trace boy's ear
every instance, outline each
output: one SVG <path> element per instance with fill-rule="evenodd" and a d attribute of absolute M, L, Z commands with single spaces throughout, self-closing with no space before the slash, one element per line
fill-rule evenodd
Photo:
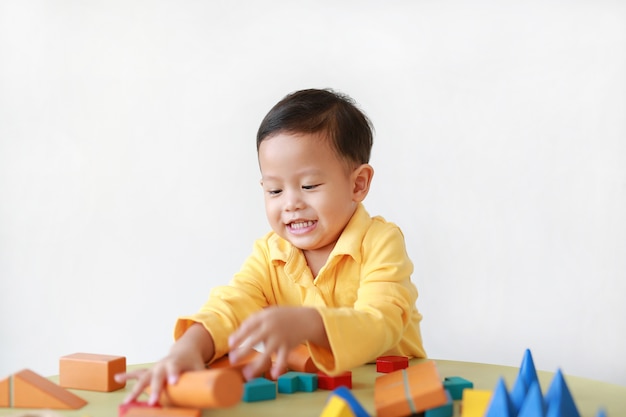
<path fill-rule="evenodd" d="M 352 174 L 353 182 L 353 200 L 356 202 L 362 202 L 366 197 L 369 192 L 370 186 L 374 173 L 373 167 L 368 164 L 362 164 L 354 170 Z"/>

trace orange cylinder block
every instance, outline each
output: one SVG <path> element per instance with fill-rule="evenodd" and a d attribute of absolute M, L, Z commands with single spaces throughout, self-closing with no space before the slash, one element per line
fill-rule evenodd
<path fill-rule="evenodd" d="M 244 386 L 242 377 L 237 370 L 229 369 L 210 369 L 198 371 L 190 371 L 182 374 L 176 384 L 167 384 L 160 398 L 160 404 L 164 406 L 172 406 L 194 408 L 224 408 L 234 406 L 242 399 Z"/>
<path fill-rule="evenodd" d="M 299 345 L 288 353 L 287 362 L 288 369 L 299 372 L 311 373 L 315 373 L 319 371 L 317 367 L 314 363 L 311 357 L 307 345 Z"/>

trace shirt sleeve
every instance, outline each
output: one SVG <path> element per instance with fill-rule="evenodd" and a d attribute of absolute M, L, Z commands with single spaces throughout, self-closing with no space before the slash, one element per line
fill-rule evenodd
<path fill-rule="evenodd" d="M 361 273 L 356 302 L 353 308 L 347 307 L 333 308 L 319 307 L 331 348 L 330 350 L 309 344 L 309 348 L 313 359 L 320 369 L 329 374 L 336 374 L 371 361 L 399 344 L 408 326 L 418 326 L 415 320 L 419 315 L 416 310 L 417 289 L 410 280 L 413 269 L 413 265 L 406 252 L 404 237 L 399 228 L 391 223 L 382 223 L 378 221 L 365 235 L 362 246 Z"/>
<path fill-rule="evenodd" d="M 179 318 L 176 323 L 173 336 L 176 340 L 181 337 L 188 328 L 194 323 L 201 323 L 212 337 L 215 347 L 214 359 L 219 358 L 229 352 L 228 341 L 229 335 L 235 331 L 247 317 L 267 306 L 268 302 L 265 295 L 265 288 L 267 284 L 268 266 L 267 246 L 263 244 L 264 240 L 258 240 L 254 246 L 253 253 L 246 259 L 239 272 L 235 275 L 227 286 L 219 286 L 212 289 L 207 300 L 197 313 Z"/>

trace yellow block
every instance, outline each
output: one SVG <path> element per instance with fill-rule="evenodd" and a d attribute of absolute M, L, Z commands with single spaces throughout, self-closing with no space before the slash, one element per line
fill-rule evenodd
<path fill-rule="evenodd" d="M 331 395 L 331 397 L 324 408 L 320 417 L 356 417 L 348 403 L 340 397 L 336 395 Z"/>
<path fill-rule="evenodd" d="M 465 389 L 463 392 L 461 407 L 461 417 L 483 417 L 485 414 L 490 403 L 492 392 L 488 390 Z"/>

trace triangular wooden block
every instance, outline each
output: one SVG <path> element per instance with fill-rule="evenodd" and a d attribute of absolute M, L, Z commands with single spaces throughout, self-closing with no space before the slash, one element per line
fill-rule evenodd
<path fill-rule="evenodd" d="M 548 408 L 548 416 L 571 417 L 581 417 L 576 406 L 572 395 L 566 383 L 563 375 L 560 369 L 558 369 L 551 383 L 545 398 Z"/>
<path fill-rule="evenodd" d="M 64 388 L 37 374 L 32 371 L 25 369 L 13 375 L 13 407 L 26 408 L 76 409 L 82 408 L 87 402 Z"/>
<path fill-rule="evenodd" d="M 10 405 L 9 399 L 10 397 L 10 390 L 9 379 L 7 376 L 7 378 L 0 380 L 0 407 L 9 407 Z"/>
<path fill-rule="evenodd" d="M 535 382 L 530 388 L 522 405 L 520 411 L 519 409 L 518 417 L 546 417 L 546 405 L 543 399 L 541 391 L 539 385 Z"/>
<path fill-rule="evenodd" d="M 331 394 L 331 395 L 320 415 L 320 417 L 356 417 L 352 410 L 349 404 L 342 398 L 336 395 Z"/>
<path fill-rule="evenodd" d="M 515 417 L 516 413 L 505 384 L 504 380 L 500 378 L 493 393 L 490 404 L 484 417 Z"/>
<path fill-rule="evenodd" d="M 530 349 L 526 349 L 520 368 L 518 378 L 521 378 L 524 382 L 527 389 L 531 387 L 533 383 L 539 384 L 538 376 L 536 370 Z"/>
<path fill-rule="evenodd" d="M 526 398 L 529 387 L 527 387 L 525 382 L 522 377 L 518 377 L 515 382 L 512 390 L 510 394 L 513 404 L 515 408 L 516 412 L 519 412 Z M 532 385 L 537 385 L 536 383 Z"/>

